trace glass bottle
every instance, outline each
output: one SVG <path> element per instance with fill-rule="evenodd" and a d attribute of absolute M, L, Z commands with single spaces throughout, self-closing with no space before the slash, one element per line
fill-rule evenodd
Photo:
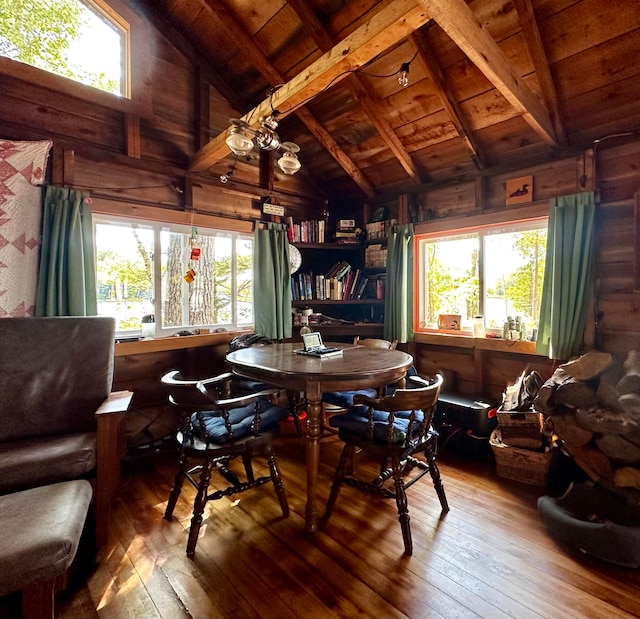
<path fill-rule="evenodd" d="M 473 334 L 474 338 L 484 338 L 486 334 L 483 316 L 481 315 L 476 315 L 473 319 L 472 324 L 473 330 Z"/>

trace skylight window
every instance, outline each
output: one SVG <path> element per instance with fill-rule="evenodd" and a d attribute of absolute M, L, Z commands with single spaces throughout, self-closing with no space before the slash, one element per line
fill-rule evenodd
<path fill-rule="evenodd" d="M 0 55 L 7 57 L 122 97 L 129 97 L 128 55 L 129 43 L 129 24 L 100 0 L 0 0 Z"/>

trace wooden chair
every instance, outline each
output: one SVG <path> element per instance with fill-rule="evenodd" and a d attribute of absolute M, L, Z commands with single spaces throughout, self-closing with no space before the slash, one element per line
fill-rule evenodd
<path fill-rule="evenodd" d="M 377 391 L 373 389 L 355 390 L 347 391 L 329 392 L 323 395 L 323 411 L 325 417 L 328 414 L 343 413 L 353 405 L 353 399 L 356 394 L 362 394 L 374 397 L 382 395 L 384 387 Z M 375 348 L 395 350 L 397 345 L 397 340 L 391 341 L 385 339 L 371 338 L 360 339 L 360 336 L 354 336 L 353 345 Z"/>
<path fill-rule="evenodd" d="M 290 514 L 283 481 L 280 474 L 272 444 L 279 422 L 287 418 L 289 411 L 272 403 L 270 399 L 278 394 L 277 388 L 236 396 L 230 392 L 233 374 L 227 373 L 201 381 L 180 379 L 177 370 L 163 376 L 162 382 L 169 392 L 169 400 L 179 413 L 181 425 L 176 437 L 181 447 L 180 460 L 164 516 L 167 521 L 171 519 L 185 479 L 197 489 L 186 552 L 187 556 L 193 557 L 207 502 L 240 493 L 271 481 L 275 489 L 284 518 Z M 256 478 L 252 467 L 253 458 L 262 453 L 268 464 L 270 475 Z M 209 487 L 213 469 L 217 470 L 225 481 L 225 487 L 209 493 Z M 245 478 L 241 479 L 231 467 L 231 461 L 238 457 L 242 459 Z"/>
<path fill-rule="evenodd" d="M 345 443 L 335 475 L 322 523 L 326 524 L 333 510 L 341 485 L 345 483 L 365 492 L 388 498 L 395 498 L 404 542 L 405 554 L 412 554 L 413 548 L 410 527 L 406 490 L 429 472 L 444 514 L 449 508 L 444 489 L 436 462 L 437 435 L 431 425 L 443 379 L 440 374 L 428 381 L 420 376 L 413 376 L 408 379 L 417 387 L 409 389 L 396 389 L 392 395 L 375 398 L 357 394 L 354 399 L 354 406 L 345 414 L 332 417 L 329 424 L 338 428 L 339 438 Z M 356 448 L 380 462 L 380 474 L 371 481 L 360 480 L 354 471 L 347 475 L 347 469 L 351 468 Z M 387 488 L 384 483 L 393 479 L 394 489 Z M 404 482 L 414 468 L 420 471 Z M 415 456 L 424 453 L 424 460 Z"/>
<path fill-rule="evenodd" d="M 359 336 L 355 336 L 353 343 L 356 345 L 395 350 L 397 346 L 397 340 L 391 341 L 385 339 L 371 338 L 365 338 L 361 340 Z"/>

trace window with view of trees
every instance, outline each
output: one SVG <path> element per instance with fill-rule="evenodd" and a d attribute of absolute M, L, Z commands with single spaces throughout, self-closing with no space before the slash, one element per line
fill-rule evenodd
<path fill-rule="evenodd" d="M 459 233 L 453 232 L 447 235 L 416 235 L 418 262 L 418 318 L 417 331 L 437 328 L 439 314 L 461 314 L 461 329 L 471 329 L 473 315 L 483 315 L 486 328 L 501 330 L 508 317 L 521 317 L 527 332 L 537 328 L 545 265 L 547 229 L 546 219 L 522 224 L 485 227 Z"/>
<path fill-rule="evenodd" d="M 252 237 L 244 234 L 197 228 L 188 228 L 160 223 L 126 220 L 101 216 L 94 218 L 97 268 L 98 314 L 116 317 L 118 333 L 140 333 L 143 316 L 154 315 L 156 334 L 200 327 L 224 327 L 228 329 L 253 324 L 253 298 Z M 191 279 L 186 273 L 191 269 L 195 274 Z"/>
<path fill-rule="evenodd" d="M 0 0 L 0 55 L 10 58 L 113 94 L 128 97 L 128 50 L 129 24 L 100 0 Z"/>

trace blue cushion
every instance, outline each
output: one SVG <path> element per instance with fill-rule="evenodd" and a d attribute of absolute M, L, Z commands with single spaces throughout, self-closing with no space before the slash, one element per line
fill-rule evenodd
<path fill-rule="evenodd" d="M 253 393 L 273 388 L 273 385 L 250 379 L 240 378 L 233 377 L 234 386 L 238 388 L 241 391 L 247 393 Z"/>
<path fill-rule="evenodd" d="M 374 389 L 365 389 L 361 390 L 330 392 L 323 394 L 322 401 L 332 405 L 347 409 L 353 407 L 353 399 L 356 394 L 361 394 L 373 398 L 377 398 L 377 391 Z"/>
<path fill-rule="evenodd" d="M 348 431 L 363 437 L 367 437 L 368 416 L 367 407 L 362 405 L 352 407 L 346 414 L 332 416 L 329 420 L 329 424 L 333 427 L 342 428 Z M 399 411 L 394 414 L 393 431 L 393 442 L 401 442 L 406 439 L 409 423 L 409 418 L 412 411 Z M 389 413 L 385 411 L 373 410 L 374 428 L 374 439 L 386 442 L 388 425 Z M 424 416 L 422 410 L 416 410 L 415 423 L 418 424 L 423 421 Z"/>
<path fill-rule="evenodd" d="M 256 402 L 228 411 L 235 440 L 250 435 L 253 421 Z M 220 411 L 202 411 L 205 426 L 209 441 L 219 444 L 228 443 L 229 435 Z M 261 399 L 257 401 L 260 408 L 259 414 L 261 422 L 260 431 L 266 431 L 271 429 L 288 417 L 289 411 L 266 400 Z M 200 428 L 195 412 L 190 419 L 195 428 Z"/>

